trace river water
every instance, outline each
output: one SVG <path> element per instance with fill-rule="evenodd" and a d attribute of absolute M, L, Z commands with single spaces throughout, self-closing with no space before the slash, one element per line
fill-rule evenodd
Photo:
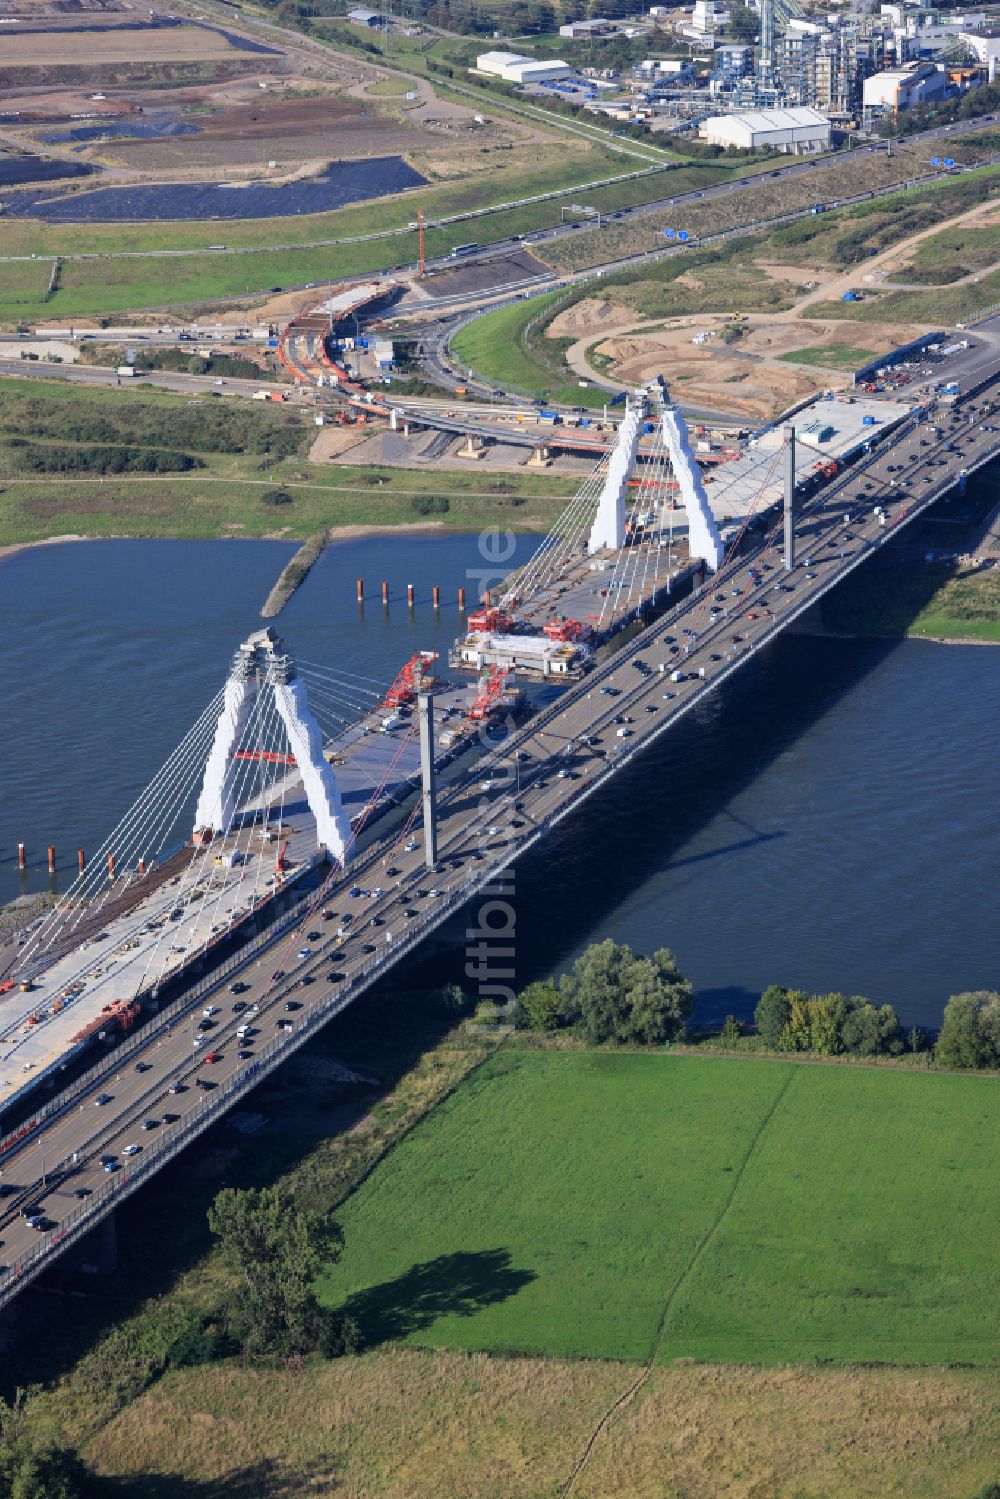
<path fill-rule="evenodd" d="M 1000 650 L 798 637 L 783 638 L 520 862 L 515 873 L 518 981 L 565 967 L 588 942 L 609 936 L 643 950 L 669 945 L 697 988 L 699 1019 L 749 1013 L 762 987 L 774 980 L 818 991 L 835 988 L 895 1004 L 906 1022 L 935 1026 L 950 992 L 1000 984 L 1000 836 L 996 816 L 996 726 L 1000 719 Z M 4 644 L 2 674 L 5 732 L 0 742 L 0 900 L 46 886 L 45 845 L 54 842 L 68 879 L 77 845 L 95 849 L 221 684 L 234 646 L 260 622 L 256 611 L 293 547 L 269 542 L 109 542 L 44 546 L 0 560 Z M 366 538 L 331 547 L 276 623 L 297 655 L 388 681 L 414 648 L 445 649 L 458 630 L 457 589 L 482 562 L 475 537 Z M 464 978 L 463 919 L 452 924 L 406 982 Z M 32 860 L 26 879 L 16 871 L 16 844 L 24 839 Z M 355 577 L 365 577 L 368 602 L 358 613 Z M 437 615 L 429 603 L 433 583 L 440 583 L 444 605 Z M 383 576 L 393 592 L 388 614 L 378 598 Z M 416 610 L 406 609 L 405 587 L 414 583 Z"/>

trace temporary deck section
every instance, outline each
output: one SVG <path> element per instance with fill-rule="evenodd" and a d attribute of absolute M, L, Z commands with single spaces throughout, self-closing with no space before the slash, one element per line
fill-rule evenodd
<path fill-rule="evenodd" d="M 841 464 L 904 419 L 912 408 L 906 404 L 874 400 L 817 398 L 785 420 L 796 429 L 796 485 L 802 486 L 831 463 Z M 719 464 L 704 478 L 714 514 L 721 520 L 739 520 L 782 502 L 783 494 L 783 423 L 766 429 L 749 443 L 740 457 Z"/>

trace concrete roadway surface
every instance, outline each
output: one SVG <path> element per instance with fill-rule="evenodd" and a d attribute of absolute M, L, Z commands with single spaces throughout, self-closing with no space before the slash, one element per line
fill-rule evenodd
<path fill-rule="evenodd" d="M 248 398 L 261 388 L 283 392 L 288 405 L 297 400 L 301 403 L 302 387 L 274 381 L 263 374 L 256 380 L 189 375 L 177 372 L 154 370 L 138 376 L 118 377 L 112 367 L 62 363 L 43 360 L 0 359 L 0 374 L 26 378 L 36 373 L 85 385 L 104 387 L 140 388 L 152 386 L 185 395 L 203 395 L 212 391 Z"/>
<path fill-rule="evenodd" d="M 89 1090 L 2 1158 L 0 1232 L 5 1267 L 46 1244 L 58 1248 L 60 1222 L 110 1180 L 127 1187 L 130 1167 L 171 1130 L 182 1134 L 194 1111 L 215 1088 L 244 1072 L 290 1021 L 286 1044 L 262 1061 L 261 1074 L 294 1050 L 296 1029 L 319 1007 L 349 1003 L 395 959 L 392 944 L 423 937 L 471 898 L 471 886 L 489 879 L 597 787 L 870 553 L 912 514 L 953 485 L 961 468 L 974 468 L 997 453 L 1000 437 L 984 404 L 1000 396 L 1000 373 L 984 394 L 920 420 L 911 419 L 841 477 L 822 487 L 796 518 L 797 562 L 787 574 L 774 536 L 737 554 L 699 591 L 617 651 L 495 752 L 458 774 L 439 799 L 439 862 L 432 873 L 423 864 L 422 836 L 401 833 L 374 845 L 327 891 L 319 910 L 237 976 L 248 988 L 236 999 L 231 972 L 211 999 L 203 994 L 179 1020 L 149 1024 L 148 1043 L 89 1085 Z M 219 1006 L 199 1046 L 193 1041 L 207 1004 Z M 22 1212 L 29 1205 L 44 1215 L 42 1231 L 30 1228 Z M 24 1283 L 0 1276 L 0 1304 Z M 249 1021 L 255 1032 L 240 1045 L 236 1027 Z M 344 938 L 335 935 L 345 916 L 352 918 Z M 113 1156 L 114 1170 L 105 1173 L 100 1156 Z M 886 524 L 873 512 L 875 502 L 885 507 Z M 260 1007 L 251 1017 L 237 1003 Z"/>

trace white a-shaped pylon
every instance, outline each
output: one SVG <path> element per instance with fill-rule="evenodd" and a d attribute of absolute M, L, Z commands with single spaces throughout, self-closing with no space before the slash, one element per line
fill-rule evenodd
<path fill-rule="evenodd" d="M 238 651 L 225 691 L 224 702 L 205 769 L 205 774 L 193 824 L 198 836 L 228 831 L 239 809 L 236 804 L 236 780 L 240 763 L 234 758 L 243 741 L 261 692 L 272 692 L 275 707 L 282 722 L 300 774 L 309 808 L 316 822 L 317 841 L 335 858 L 345 865 L 351 837 L 350 821 L 343 809 L 335 774 L 322 753 L 322 735 L 308 705 L 305 689 L 279 637 L 269 627 L 250 636 Z"/>
<path fill-rule="evenodd" d="M 723 561 L 724 547 L 706 493 L 700 469 L 690 444 L 686 425 L 679 411 L 670 401 L 665 383 L 660 379 L 654 383 L 654 393 L 662 403 L 660 418 L 660 435 L 667 450 L 688 520 L 689 555 L 693 558 L 702 558 L 711 572 L 717 571 Z"/>
<path fill-rule="evenodd" d="M 607 470 L 588 544 L 588 551 L 591 555 L 604 548 L 618 550 L 624 546 L 626 531 L 626 496 L 628 481 L 633 469 L 640 436 L 642 432 L 645 402 L 640 398 L 630 398 L 623 420 L 619 426 L 616 444 L 609 457 Z"/>

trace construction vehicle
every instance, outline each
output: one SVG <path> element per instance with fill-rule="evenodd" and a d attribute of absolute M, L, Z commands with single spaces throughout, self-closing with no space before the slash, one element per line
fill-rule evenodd
<path fill-rule="evenodd" d="M 289 842 L 285 841 L 281 846 L 277 854 L 275 862 L 275 876 L 282 878 L 288 873 L 289 865 L 287 858 L 287 853 L 289 846 Z"/>

